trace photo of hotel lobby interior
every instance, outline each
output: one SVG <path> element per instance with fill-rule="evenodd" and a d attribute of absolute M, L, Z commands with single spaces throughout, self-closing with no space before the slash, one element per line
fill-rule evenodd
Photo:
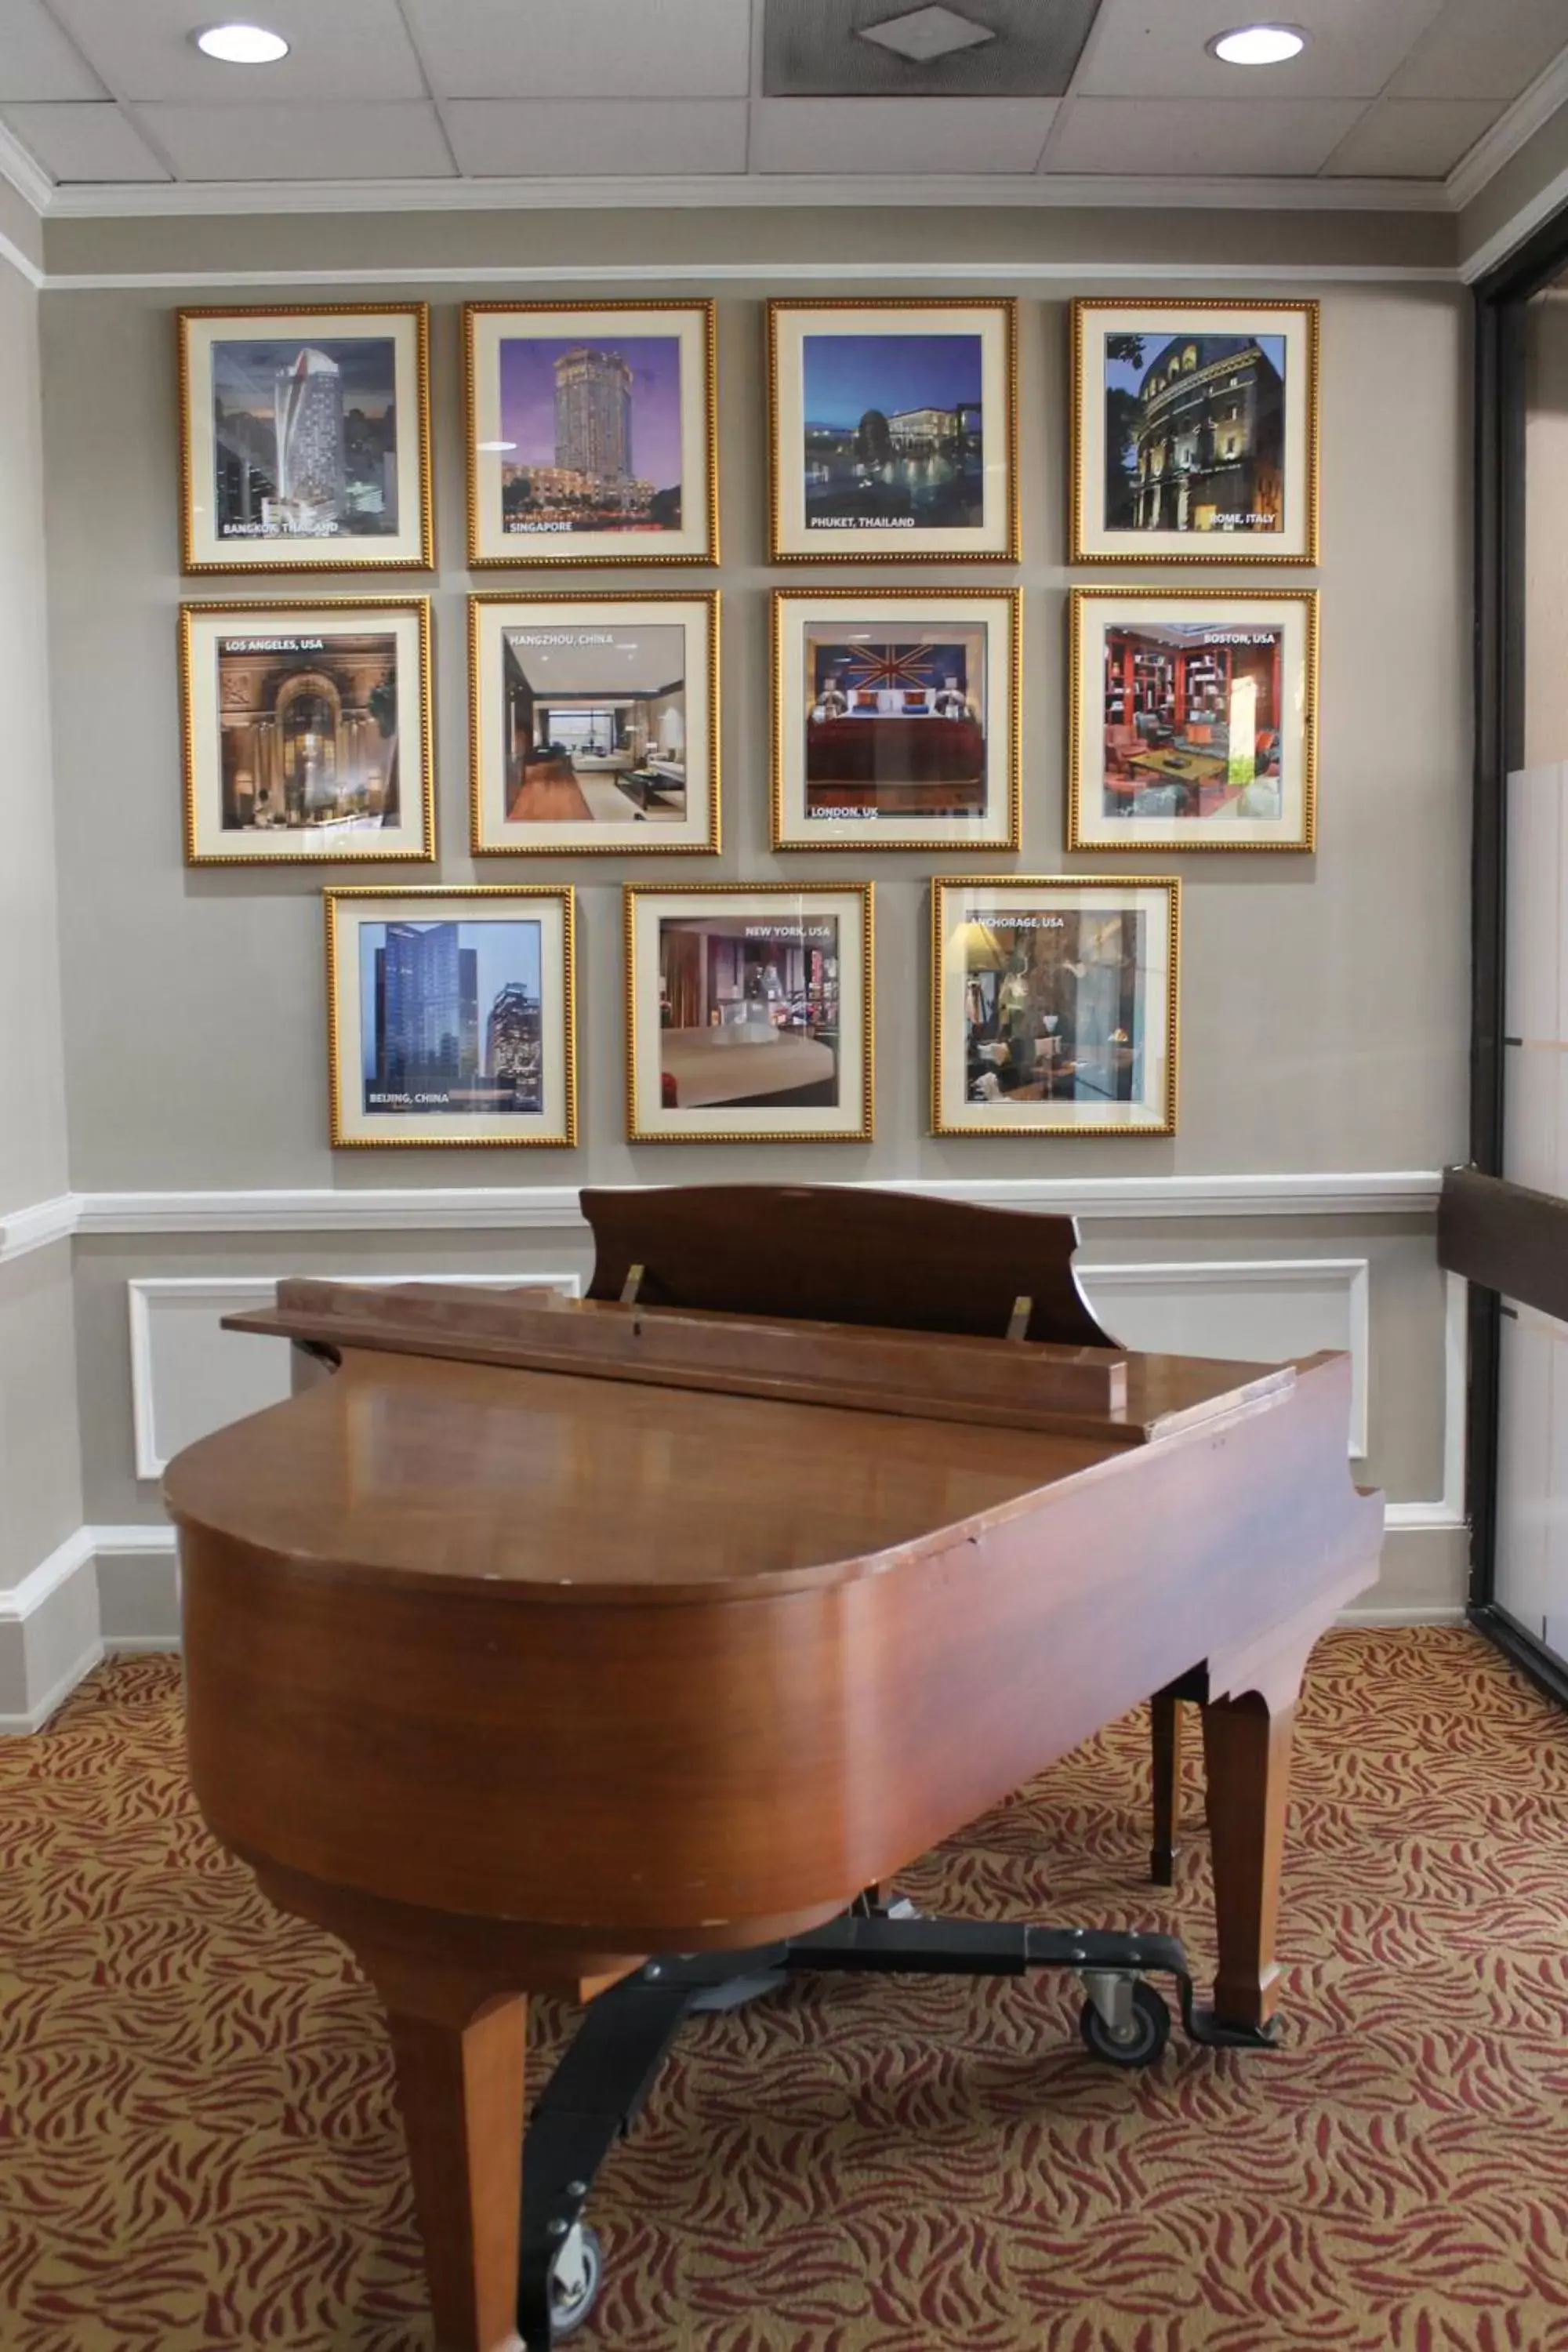
<path fill-rule="evenodd" d="M 1568 2352 L 1568 0 L 0 0 L 0 2352 Z"/>

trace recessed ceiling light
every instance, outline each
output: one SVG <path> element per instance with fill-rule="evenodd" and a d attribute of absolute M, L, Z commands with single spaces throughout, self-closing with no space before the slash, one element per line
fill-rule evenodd
<path fill-rule="evenodd" d="M 926 5 L 871 26 L 857 27 L 858 37 L 886 47 L 915 62 L 927 63 L 945 55 L 994 39 L 995 33 L 943 5 Z"/>
<path fill-rule="evenodd" d="M 225 24 L 204 29 L 193 37 L 199 50 L 218 61 L 247 65 L 258 65 L 278 61 L 289 54 L 290 45 L 280 36 L 264 28 L 244 24 Z"/>
<path fill-rule="evenodd" d="M 474 446 L 479 453 L 504 453 L 513 451 L 518 446 L 514 441 L 507 440 L 481 441 Z"/>
<path fill-rule="evenodd" d="M 1261 66 L 1282 62 L 1299 55 L 1305 47 L 1305 35 L 1296 28 L 1279 25 L 1253 25 L 1230 30 L 1215 37 L 1206 45 L 1219 60 L 1237 66 Z"/>

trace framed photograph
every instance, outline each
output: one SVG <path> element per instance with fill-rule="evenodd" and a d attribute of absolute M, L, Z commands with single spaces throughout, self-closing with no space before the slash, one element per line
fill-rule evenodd
<path fill-rule="evenodd" d="M 1319 305 L 1314 301 L 1133 300 L 1086 297 L 1073 303 L 1073 557 L 1076 562 L 1318 562 L 1318 436 Z"/>
<path fill-rule="evenodd" d="M 476 855 L 647 851 L 717 852 L 721 845 L 719 721 L 719 593 L 674 592 L 626 596 L 585 594 L 476 595 L 469 599 L 470 633 L 472 845 Z"/>
<path fill-rule="evenodd" d="M 184 604 L 180 612 L 185 847 L 186 864 L 433 860 L 436 856 L 430 688 L 430 611 L 428 599 L 385 597 L 319 603 Z"/>
<path fill-rule="evenodd" d="M 1179 881 L 1074 877 L 940 879 L 932 883 L 932 1132 L 942 1135 L 1166 1135 L 1175 1131 L 1177 1104 Z"/>
<path fill-rule="evenodd" d="M 1068 847 L 1072 850 L 1277 849 L 1311 851 L 1315 821 L 1318 591 L 1207 593 L 1093 587 L 1071 592 Z"/>
<path fill-rule="evenodd" d="M 799 889 L 789 884 L 709 886 L 681 890 L 626 887 L 628 1136 L 632 1141 L 851 1141 L 869 1139 L 873 1125 L 873 885 L 866 883 Z"/>
<path fill-rule="evenodd" d="M 469 566 L 665 563 L 713 564 L 719 562 L 715 331 L 711 301 L 638 303 L 469 303 L 465 309 Z"/>
<path fill-rule="evenodd" d="M 776 562 L 1017 561 L 1016 304 L 1010 299 L 805 300 L 770 300 L 767 310 L 771 478 L 771 553 Z"/>
<path fill-rule="evenodd" d="M 331 1145 L 335 1147 L 574 1145 L 576 1139 L 574 929 L 575 898 L 569 885 L 531 887 L 331 887 L 325 891 Z"/>
<path fill-rule="evenodd" d="M 184 569 L 186 572 L 434 568 L 428 410 L 428 317 L 426 304 L 238 310 L 184 309 L 178 314 Z"/>
<path fill-rule="evenodd" d="M 933 845 L 1016 849 L 1019 837 L 1021 591 L 942 588 L 880 593 L 858 589 L 779 590 L 773 593 L 773 837 L 774 848 L 832 850 L 849 845 L 879 849 L 921 849 Z"/>

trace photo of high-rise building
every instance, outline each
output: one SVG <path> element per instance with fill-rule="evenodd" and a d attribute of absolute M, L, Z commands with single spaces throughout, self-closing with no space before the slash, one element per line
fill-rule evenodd
<path fill-rule="evenodd" d="M 680 343 L 677 337 L 633 337 L 611 344 L 539 337 L 506 337 L 500 344 L 502 520 L 509 536 L 588 531 L 674 531 L 681 528 Z"/>
<path fill-rule="evenodd" d="M 216 343 L 212 351 L 215 520 L 219 540 L 395 536 L 399 529 L 394 342 L 388 338 Z"/>
<path fill-rule="evenodd" d="M 541 982 L 542 929 L 537 920 L 507 919 L 366 922 L 360 927 L 363 1109 L 380 1116 L 411 1113 L 466 1114 L 479 1118 L 540 1113 L 543 1108 Z"/>

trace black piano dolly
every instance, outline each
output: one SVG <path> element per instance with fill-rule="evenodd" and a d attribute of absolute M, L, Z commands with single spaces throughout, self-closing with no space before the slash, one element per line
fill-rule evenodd
<path fill-rule="evenodd" d="M 1258 2029 L 1223 2024 L 1196 2002 L 1182 1941 L 1162 1934 L 1049 1927 L 1013 1922 L 942 1920 L 919 1916 L 905 1903 L 884 1908 L 864 1898 L 854 1908 L 809 1934 L 752 1950 L 671 1955 L 651 1959 L 593 2001 L 535 2105 L 524 2142 L 518 2330 L 526 2352 L 549 2352 L 584 2324 L 599 2291 L 603 2267 L 598 2238 L 581 2216 L 598 2170 L 616 2141 L 629 2132 L 684 2021 L 696 2010 L 727 2007 L 797 1972 L 847 1971 L 935 1975 L 1022 1975 L 1036 1968 L 1065 1969 L 1079 1975 L 1087 1993 L 1079 2031 L 1091 2055 L 1131 2071 L 1155 2063 L 1169 2039 L 1170 2011 L 1146 1973 L 1174 1978 L 1184 2028 L 1194 2042 L 1214 2047 L 1269 2048 L 1278 2039 L 1273 2022 Z"/>

